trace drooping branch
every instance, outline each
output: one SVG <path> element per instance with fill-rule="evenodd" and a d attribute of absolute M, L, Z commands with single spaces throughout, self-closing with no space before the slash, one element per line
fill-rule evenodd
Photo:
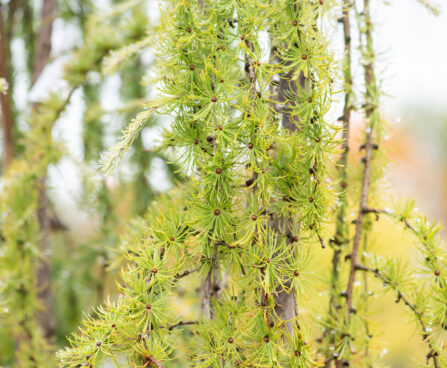
<path fill-rule="evenodd" d="M 427 357 L 427 361 L 432 359 L 435 368 L 439 368 L 439 364 L 436 353 L 433 347 L 431 340 L 429 339 L 427 327 L 423 319 L 423 314 L 417 310 L 416 306 L 412 303 L 407 295 L 403 291 L 392 285 L 392 287 L 395 291 L 397 295 L 397 299 L 396 302 L 402 301 L 413 313 L 423 333 L 422 338 L 427 344 L 430 350 L 426 357 Z M 360 264 L 355 264 L 355 271 L 361 271 L 373 274 L 377 278 L 381 280 L 385 284 L 391 284 L 390 280 L 377 268 L 374 269 Z"/>
<path fill-rule="evenodd" d="M 356 220 L 355 232 L 352 250 L 350 260 L 351 258 L 351 263 L 347 291 L 347 303 L 348 311 L 350 312 L 352 308 L 353 294 L 353 286 L 355 279 L 355 265 L 357 261 L 360 242 L 365 213 L 364 213 L 363 209 L 367 204 L 369 184 L 370 184 L 371 163 L 372 155 L 372 131 L 367 133 L 366 142 L 366 149 L 365 164 L 363 174 L 361 195 L 358 216 Z"/>
<path fill-rule="evenodd" d="M 365 150 L 365 157 L 361 158 L 364 165 L 363 169 L 359 205 L 358 213 L 355 222 L 355 231 L 351 251 L 349 256 L 350 264 L 347 289 L 346 290 L 346 319 L 345 323 L 349 325 L 352 313 L 356 310 L 353 307 L 355 275 L 356 273 L 356 265 L 358 261 L 359 248 L 364 230 L 365 213 L 363 209 L 367 208 L 371 177 L 371 170 L 374 144 L 373 140 L 376 130 L 377 107 L 373 102 L 377 93 L 377 89 L 372 52 L 373 48 L 372 29 L 372 24 L 370 15 L 369 0 L 364 0 L 364 4 L 363 14 L 366 26 L 364 33 L 366 39 L 366 43 L 364 56 L 366 60 L 364 64 L 365 94 L 365 115 L 366 121 L 365 136 L 365 144 L 362 146 Z M 337 359 L 336 366 L 341 368 L 343 359 Z"/>
<path fill-rule="evenodd" d="M 337 281 L 338 277 L 338 264 L 341 251 L 340 246 L 348 241 L 346 218 L 346 214 L 348 205 L 346 196 L 347 178 L 347 168 L 349 148 L 350 126 L 350 120 L 352 108 L 352 87 L 351 56 L 351 36 L 350 13 L 350 2 L 347 0 L 343 2 L 343 12 L 340 20 L 343 25 L 344 45 L 344 63 L 343 67 L 344 71 L 344 101 L 343 114 L 340 119 L 342 123 L 342 152 L 339 161 L 339 165 L 340 193 L 339 197 L 340 207 L 337 214 L 335 240 L 334 244 L 336 245 L 332 261 L 334 278 L 332 284 L 332 288 Z"/>
<path fill-rule="evenodd" d="M 362 180 L 360 201 L 357 219 L 355 226 L 355 231 L 350 261 L 351 263 L 347 289 L 347 302 L 348 314 L 351 312 L 353 299 L 353 287 L 355 279 L 355 265 L 357 262 L 359 247 L 362 233 L 364 218 L 365 214 L 363 210 L 367 207 L 368 197 L 368 193 L 370 185 L 371 166 L 373 147 L 373 137 L 374 127 L 371 118 L 376 108 L 377 107 L 369 102 L 372 100 L 372 89 L 376 89 L 375 81 L 374 66 L 371 58 L 369 61 L 364 64 L 364 69 L 366 89 L 366 94 L 367 106 L 365 112 L 367 123 L 365 146 L 365 151 L 363 175 Z M 369 0 L 364 0 L 364 9 L 363 13 L 367 27 L 365 32 L 367 41 L 367 50 L 372 50 L 372 37 L 371 22 L 369 4 Z"/>

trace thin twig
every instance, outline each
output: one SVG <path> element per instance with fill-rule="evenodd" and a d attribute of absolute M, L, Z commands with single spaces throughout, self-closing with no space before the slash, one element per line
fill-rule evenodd
<path fill-rule="evenodd" d="M 353 296 L 353 287 L 355 279 L 355 266 L 357 262 L 359 248 L 361 237 L 364 218 L 365 214 L 363 210 L 367 208 L 368 192 L 370 184 L 370 179 L 373 143 L 373 128 L 371 123 L 366 132 L 365 150 L 366 152 L 365 157 L 361 193 L 360 203 L 358 215 L 356 222 L 355 232 L 351 256 L 351 263 L 347 289 L 347 300 L 348 316 L 352 308 Z M 372 62 L 368 62 L 364 66 L 366 89 L 366 95 L 367 101 L 372 100 L 372 92 L 368 86 L 375 85 L 375 80 L 374 67 Z M 371 22 L 369 11 L 369 0 L 364 0 L 364 10 L 365 22 L 370 26 Z M 372 39 L 371 26 L 366 27 L 366 36 L 369 47 L 367 48 L 372 48 Z M 366 117 L 368 122 L 372 116 L 375 106 L 370 109 L 366 109 Z"/>
<path fill-rule="evenodd" d="M 198 266 L 193 269 L 184 271 L 185 272 L 180 273 L 176 275 L 175 274 L 175 279 L 177 280 L 187 276 L 198 271 L 203 267 L 203 263 L 200 263 Z"/>
<path fill-rule="evenodd" d="M 175 328 L 180 326 L 191 325 L 197 324 L 197 321 L 181 321 L 177 323 L 169 326 L 167 327 L 169 331 L 170 331 Z"/>
<path fill-rule="evenodd" d="M 352 308 L 353 294 L 353 286 L 355 278 L 355 265 L 357 261 L 360 242 L 365 212 L 363 210 L 366 206 L 368 197 L 368 193 L 370 182 L 371 163 L 372 155 L 372 131 L 367 133 L 366 144 L 366 157 L 363 177 L 359 213 L 356 222 L 355 232 L 352 251 L 351 254 L 351 264 L 349 277 L 347 291 L 347 302 L 348 312 L 350 312 Z"/>
<path fill-rule="evenodd" d="M 401 299 L 407 307 L 413 312 L 423 332 L 422 338 L 427 344 L 431 351 L 427 355 L 427 360 L 433 359 L 434 367 L 439 368 L 439 366 L 436 353 L 430 340 L 428 337 L 428 331 L 426 326 L 422 318 L 422 313 L 419 312 L 414 304 L 412 304 L 406 294 L 401 291 L 394 286 L 392 286 L 397 294 L 397 301 L 398 303 Z M 355 269 L 358 271 L 369 272 L 382 281 L 387 284 L 390 284 L 390 280 L 382 273 L 376 267 L 375 269 L 359 264 L 355 264 Z"/>
<path fill-rule="evenodd" d="M 161 362 L 160 364 L 152 355 L 149 357 L 149 361 L 156 365 L 158 368 L 162 368 Z"/>
<path fill-rule="evenodd" d="M 344 43 L 344 87 L 345 89 L 343 114 L 341 118 L 342 122 L 343 136 L 342 151 L 339 163 L 340 168 L 339 172 L 340 184 L 340 191 L 339 200 L 341 204 L 337 216 L 335 240 L 336 238 L 340 244 L 335 245 L 332 260 L 332 269 L 331 286 L 332 294 L 330 299 L 329 312 L 331 315 L 337 312 L 334 304 L 336 301 L 336 286 L 339 281 L 339 275 L 338 266 L 341 256 L 342 251 L 340 248 L 341 239 L 345 242 L 349 235 L 345 233 L 346 223 L 347 201 L 346 194 L 347 172 L 347 167 L 349 147 L 350 119 L 352 108 L 351 100 L 352 90 L 351 59 L 351 45 L 350 4 L 349 0 L 344 0 L 343 5 L 344 9 L 342 14 L 341 21 L 343 25 Z M 324 367 L 328 367 L 333 357 L 328 357 Z M 340 366 L 342 361 L 335 358 L 336 360 L 336 366 Z M 335 336 L 331 336 L 331 342 L 334 343 Z"/>
<path fill-rule="evenodd" d="M 323 249 L 326 248 L 326 245 L 322 237 L 318 234 L 317 235 L 317 236 L 320 242 L 321 246 Z"/>

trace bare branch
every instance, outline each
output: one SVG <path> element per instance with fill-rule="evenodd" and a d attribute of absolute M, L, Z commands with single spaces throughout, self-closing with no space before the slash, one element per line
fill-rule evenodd
<path fill-rule="evenodd" d="M 175 328 L 180 326 L 191 325 L 197 324 L 197 321 L 181 321 L 177 323 L 167 327 L 170 331 Z"/>
<path fill-rule="evenodd" d="M 176 275 L 175 278 L 177 280 L 187 276 L 193 273 L 198 271 L 203 267 L 203 263 L 200 263 L 198 266 L 191 270 L 187 270 L 181 273 Z"/>

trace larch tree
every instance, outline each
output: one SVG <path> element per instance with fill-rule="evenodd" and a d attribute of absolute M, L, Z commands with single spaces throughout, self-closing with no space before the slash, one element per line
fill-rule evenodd
<path fill-rule="evenodd" d="M 423 367 L 446 367 L 447 307 L 446 250 L 439 236 L 440 226 L 417 212 L 413 201 L 397 201 L 391 205 L 381 195 L 387 161 L 382 142 L 388 128 L 381 114 L 382 94 L 375 44 L 373 0 L 166 0 L 161 2 L 158 24 L 150 24 L 143 7 L 152 1 L 118 1 L 110 14 L 87 17 L 93 6 L 87 1 L 78 7 L 64 1 L 65 16 L 77 16 L 83 32 L 83 45 L 73 53 L 63 75 L 68 88 L 29 108 L 29 126 L 21 131 L 14 123 L 14 107 L 10 92 L 15 88 L 8 59 L 0 60 L 0 88 L 2 107 L 4 176 L 0 204 L 2 322 L 6 321 L 15 346 L 17 367 L 98 367 L 102 366 L 157 367 L 384 367 L 379 338 L 384 326 L 376 327 L 371 298 L 389 291 L 412 319 L 425 349 L 424 357 L 414 356 Z M 85 176 L 85 197 L 94 199 L 102 219 L 96 240 L 85 248 L 94 249 L 92 260 L 105 257 L 99 276 L 103 279 L 109 260 L 108 248 L 117 244 L 116 209 L 129 188 L 134 188 L 134 213 L 143 215 L 130 223 L 120 242 L 121 256 L 113 260 L 122 266 L 118 298 L 110 298 L 85 317 L 82 325 L 70 338 L 70 347 L 58 351 L 56 361 L 40 313 L 45 302 L 39 296 L 50 280 L 40 281 L 37 271 L 45 255 L 41 250 L 48 223 L 35 214 L 45 206 L 47 169 L 68 154 L 53 135 L 53 128 L 77 89 L 82 89 L 86 102 L 83 130 L 84 164 L 94 167 L 106 144 L 107 113 L 99 104 L 103 74 L 118 72 L 122 81 L 121 96 L 127 105 L 112 112 L 129 116 L 144 99 L 145 108 L 132 119 L 119 142 L 100 158 L 105 172 L 110 174 L 121 162 L 131 168 L 131 179 L 121 172 L 118 200 L 103 176 L 93 193 Z M 412 235 L 420 253 L 420 264 L 407 263 L 404 258 L 384 258 L 371 247 L 376 222 L 385 218 L 403 226 Z M 30 24 L 23 22 L 30 53 L 37 61 L 29 65 L 30 81 L 43 70 L 39 60 L 49 60 L 48 38 L 52 21 L 44 22 L 39 35 L 29 31 Z M 163 159 L 177 183 L 166 195 L 158 196 L 147 177 L 153 159 Z M 349 154 L 352 111 L 363 112 L 361 157 Z M 161 121 L 157 114 L 169 122 L 160 145 L 146 150 L 141 131 Z M 319 290 L 326 292 L 325 312 L 317 317 L 308 298 Z M 8 55 L 8 43 L 14 27 L 1 24 L 0 55 Z M 147 49 L 155 51 L 156 61 L 149 76 L 144 76 L 143 54 Z M 323 252 L 331 253 L 332 261 L 329 267 L 316 269 L 312 260 Z M 331 36 L 341 30 L 344 50 L 336 50 Z M 158 92 L 149 101 L 139 80 Z M 50 0 L 41 12 L 55 13 L 54 0 Z M 96 286 L 98 299 L 105 297 L 101 279 Z M 434 13 L 438 10 L 427 0 L 418 1 Z M 342 115 L 338 118 L 336 102 L 342 98 Z M 61 267 L 86 267 L 66 262 Z M 17 3 L 11 0 L 7 8 L 14 10 Z M 0 21 L 12 21 L 0 12 Z M 24 137 L 19 145 L 13 134 Z"/>
<path fill-rule="evenodd" d="M 427 351 L 422 366 L 443 367 L 447 364 L 444 348 L 447 333 L 446 250 L 438 235 L 440 227 L 415 211 L 413 202 L 395 203 L 393 209 L 384 209 L 379 193 L 387 162 L 380 143 L 387 129 L 380 113 L 382 91 L 377 73 L 371 0 L 358 1 L 270 0 L 180 0 L 163 2 L 155 46 L 158 59 L 159 94 L 131 121 L 120 142 L 101 159 L 106 172 L 115 168 L 153 114 L 166 115 L 172 122 L 163 137 L 162 148 L 179 164 L 186 181 L 156 202 L 121 247 L 126 261 L 121 271 L 120 296 L 99 307 L 71 337 L 71 347 L 58 352 L 60 367 L 96 367 L 106 363 L 142 367 L 182 366 L 207 367 L 288 367 L 331 366 L 375 367 L 383 364 L 369 308 L 377 283 L 396 296 L 403 309 L 412 315 Z M 368 246 L 375 222 L 384 216 L 404 225 L 419 245 L 422 265 L 415 267 L 397 258 L 387 259 L 372 252 Z M 327 274 L 328 305 L 326 313 L 315 327 L 312 313 L 301 313 L 307 306 L 305 296 L 317 288 L 315 274 Z M 348 159 L 351 111 L 362 110 L 365 118 L 361 161 L 357 164 Z M 342 66 L 335 62 L 327 35 L 333 30 L 338 19 L 343 26 L 344 48 Z M 320 246 L 333 254 L 331 269 L 310 270 L 310 259 Z M 343 115 L 335 120 L 331 108 L 341 88 L 344 100 Z M 359 38 L 358 59 L 352 58 L 351 38 Z M 363 68 L 363 83 L 352 77 L 352 68 Z M 135 50 L 128 48 L 114 55 L 124 58 Z M 421 4 L 436 12 L 434 7 L 424 0 Z"/>

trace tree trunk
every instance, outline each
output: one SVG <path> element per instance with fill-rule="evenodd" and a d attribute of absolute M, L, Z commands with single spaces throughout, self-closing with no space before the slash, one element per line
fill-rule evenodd
<path fill-rule="evenodd" d="M 3 139 L 3 171 L 8 167 L 12 160 L 14 155 L 14 143 L 13 136 L 14 118 L 12 108 L 11 93 L 7 93 L 3 94 L 0 94 Z M 0 5 L 0 78 L 3 78 L 10 83 L 8 75 L 9 62 L 6 30 L 3 23 L 2 7 Z"/>
<path fill-rule="evenodd" d="M 36 279 L 38 291 L 38 298 L 43 309 L 37 311 L 36 317 L 44 332 L 45 337 L 49 339 L 53 337 L 55 332 L 55 322 L 53 316 L 53 300 L 51 286 L 51 267 L 48 258 L 51 252 L 50 235 L 51 230 L 47 196 L 45 182 L 46 184 L 46 173 L 39 180 L 39 200 L 38 217 L 41 233 L 40 249 L 43 256 L 39 261 L 36 270 Z M 56 9 L 56 0 L 45 0 L 43 4 L 41 18 L 41 27 L 38 36 L 36 54 L 33 70 L 32 83 L 36 82 L 48 61 L 51 50 L 51 46 L 52 24 Z"/>
<path fill-rule="evenodd" d="M 274 107 L 277 112 L 281 114 L 282 118 L 282 125 L 284 129 L 292 131 L 298 129 L 297 125 L 298 117 L 292 114 L 290 106 L 284 103 L 288 100 L 287 96 L 289 91 L 296 93 L 298 89 L 298 84 L 304 89 L 305 77 L 301 74 L 296 82 L 291 79 L 296 70 L 292 69 L 285 75 L 280 75 L 277 92 L 277 96 L 275 100 L 285 104 L 280 109 L 276 104 Z M 278 317 L 287 322 L 286 326 L 290 334 L 293 330 L 294 318 L 298 318 L 298 308 L 295 289 L 289 292 L 281 291 L 275 295 L 275 311 Z M 277 230 L 280 228 L 286 229 L 286 233 L 297 235 L 293 232 L 299 230 L 294 228 L 292 221 L 288 217 L 274 220 L 270 225 Z M 271 62 L 283 63 L 285 62 L 272 51 L 271 56 Z M 289 101 L 289 104 L 295 106 L 295 101 Z M 295 255 L 290 254 L 291 258 Z"/>
<path fill-rule="evenodd" d="M 43 257 L 39 259 L 36 269 L 36 283 L 38 290 L 37 296 L 42 308 L 37 310 L 36 317 L 39 324 L 44 332 L 44 336 L 48 339 L 52 338 L 55 333 L 55 322 L 53 316 L 53 302 L 51 286 L 51 267 L 48 261 L 50 254 L 50 219 L 48 213 L 48 199 L 46 194 L 45 177 L 42 177 L 39 181 L 39 199 L 38 218 L 40 226 L 41 236 L 40 247 Z"/>
<path fill-rule="evenodd" d="M 36 53 L 34 62 L 32 80 L 32 84 L 34 84 L 40 75 L 48 61 L 50 55 L 51 49 L 51 45 L 52 27 L 54 18 L 56 11 L 56 0 L 45 0 L 43 4 L 41 16 L 41 27 L 38 35 Z"/>

